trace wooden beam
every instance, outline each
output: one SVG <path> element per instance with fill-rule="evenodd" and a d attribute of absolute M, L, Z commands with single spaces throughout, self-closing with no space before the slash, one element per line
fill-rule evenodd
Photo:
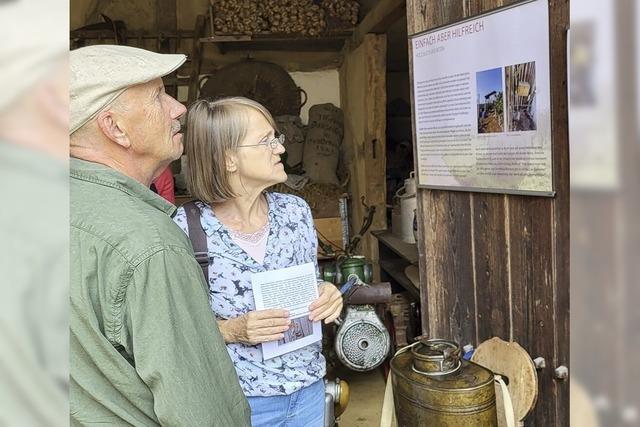
<path fill-rule="evenodd" d="M 177 29 L 177 15 L 176 0 L 157 0 L 156 7 L 156 20 L 158 32 L 175 32 Z"/>
<path fill-rule="evenodd" d="M 218 48 L 222 54 L 233 51 L 244 51 L 248 52 L 259 51 L 286 51 L 309 52 L 341 52 L 345 41 L 340 39 L 326 40 L 308 40 L 298 39 L 290 40 L 282 39 L 280 40 L 259 40 L 235 42 L 222 42 L 218 43 Z"/>
<path fill-rule="evenodd" d="M 189 105 L 197 99 L 199 87 L 199 78 L 201 70 L 202 60 L 202 45 L 200 38 L 204 32 L 206 20 L 204 15 L 197 15 L 194 31 L 194 37 L 192 41 L 191 64 L 191 68 L 189 81 L 188 98 Z"/>
<path fill-rule="evenodd" d="M 177 17 L 176 0 L 157 0 L 156 7 L 156 22 L 158 33 L 157 51 L 161 53 L 175 53 L 177 43 L 172 43 L 172 39 L 163 35 L 177 32 Z M 177 86 L 167 86 L 166 89 L 168 94 L 174 97 L 177 97 Z M 175 76 L 176 72 L 171 74 Z"/>
<path fill-rule="evenodd" d="M 379 0 L 356 28 L 352 36 L 352 48 L 354 49 L 361 44 L 363 39 L 366 34 L 371 33 L 381 34 L 386 32 L 392 24 L 405 15 L 406 11 L 406 0 Z"/>
<path fill-rule="evenodd" d="M 249 58 L 261 61 L 275 62 L 290 72 L 297 71 L 307 72 L 339 68 L 342 63 L 342 57 L 340 52 L 306 52 L 292 51 L 288 52 L 278 51 L 254 51 L 250 52 L 242 51 L 230 51 L 223 55 L 218 51 L 213 51 L 221 44 L 209 43 L 204 43 L 203 60 L 201 70 L 201 74 L 207 74 L 215 71 L 224 66 Z"/>
<path fill-rule="evenodd" d="M 340 69 L 340 102 L 344 115 L 344 136 L 343 143 L 344 163 L 348 166 L 350 175 L 349 190 L 351 197 L 351 223 L 352 229 L 358 230 L 365 215 L 365 209 L 360 201 L 363 196 L 366 203 L 377 207 L 372 223 L 371 230 L 386 230 L 386 193 L 385 166 L 386 92 L 386 36 L 369 34 L 365 37 L 361 46 L 348 52 Z M 378 261 L 378 246 L 370 233 L 365 233 L 359 252 L 374 263 L 374 269 Z M 374 281 L 378 279 L 374 271 Z"/>

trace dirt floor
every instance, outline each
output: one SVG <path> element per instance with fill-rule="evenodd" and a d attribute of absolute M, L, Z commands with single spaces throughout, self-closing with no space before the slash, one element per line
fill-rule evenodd
<path fill-rule="evenodd" d="M 516 131 L 524 131 L 535 130 L 536 128 L 535 122 L 531 118 L 527 113 L 521 113 L 519 120 L 512 120 L 511 126 L 511 130 Z"/>
<path fill-rule="evenodd" d="M 350 389 L 350 400 L 346 410 L 338 419 L 338 423 L 339 427 L 375 427 L 379 426 L 383 400 L 385 387 L 382 368 L 379 368 L 370 372 L 356 372 L 348 370 L 345 368 L 338 368 L 336 372 L 339 377 L 344 379 L 348 382 Z"/>
<path fill-rule="evenodd" d="M 504 131 L 504 127 L 502 122 L 501 117 L 491 114 L 486 118 L 480 120 L 479 126 L 478 133 L 498 133 Z"/>

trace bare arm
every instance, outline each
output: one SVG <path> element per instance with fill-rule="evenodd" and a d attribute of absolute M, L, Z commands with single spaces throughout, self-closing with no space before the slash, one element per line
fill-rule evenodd
<path fill-rule="evenodd" d="M 288 317 L 288 311 L 279 309 L 270 309 L 250 312 L 236 318 L 227 320 L 218 320 L 218 325 L 224 339 L 225 343 L 235 343 L 237 342 L 250 345 L 278 340 L 284 337 L 283 332 L 288 330 L 291 322 Z"/>

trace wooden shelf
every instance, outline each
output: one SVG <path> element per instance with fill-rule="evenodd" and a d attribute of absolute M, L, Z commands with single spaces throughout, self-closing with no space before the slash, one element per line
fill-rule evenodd
<path fill-rule="evenodd" d="M 380 251 L 380 258 L 378 262 L 380 269 L 389 276 L 399 285 L 406 290 L 418 301 L 420 301 L 420 291 L 406 275 L 404 270 L 410 265 L 418 263 L 418 253 L 416 245 L 407 243 L 395 236 L 388 230 L 382 230 L 380 231 L 373 231 L 372 234 L 378 239 Z"/>
<path fill-rule="evenodd" d="M 414 244 L 407 243 L 395 236 L 388 230 L 382 230 L 380 231 L 372 231 L 371 233 L 386 246 L 390 248 L 394 252 L 401 257 L 406 260 L 411 264 L 416 264 L 418 261 L 418 255 L 417 246 Z"/>
<path fill-rule="evenodd" d="M 379 264 L 380 268 L 395 280 L 400 285 L 408 291 L 415 298 L 419 301 L 420 299 L 420 291 L 409 279 L 404 272 L 405 268 L 410 265 L 407 261 L 400 259 L 396 259 L 394 260 L 379 260 Z"/>
<path fill-rule="evenodd" d="M 209 37 L 200 38 L 200 42 L 207 43 L 217 43 L 221 51 L 246 50 L 259 50 L 278 51 L 282 50 L 291 51 L 314 51 L 319 52 L 323 51 L 334 52 L 338 52 L 342 50 L 344 46 L 345 40 L 352 37 L 353 30 L 340 30 L 336 31 L 327 32 L 318 36 L 303 36 L 295 34 L 275 34 L 269 33 L 257 34 L 250 36 L 241 34 L 235 35 L 216 35 Z"/>

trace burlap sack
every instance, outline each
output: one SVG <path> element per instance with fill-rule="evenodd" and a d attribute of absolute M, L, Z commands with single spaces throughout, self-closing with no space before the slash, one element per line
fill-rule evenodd
<path fill-rule="evenodd" d="M 303 166 L 306 174 L 313 182 L 338 185 L 339 183 L 336 173 L 344 131 L 344 120 L 342 110 L 331 103 L 312 106 L 309 112 L 309 123 L 305 143 L 305 147 L 303 155 Z"/>
<path fill-rule="evenodd" d="M 280 132 L 285 135 L 285 143 L 284 145 L 287 152 L 287 165 L 294 168 L 302 164 L 305 138 L 305 127 L 303 126 L 299 116 L 289 115 L 283 115 L 274 118 Z"/>
<path fill-rule="evenodd" d="M 344 119 L 342 110 L 331 103 L 326 103 L 324 104 L 317 104 L 311 107 L 309 111 L 309 116 L 308 127 L 323 127 L 338 133 L 342 139 L 344 127 Z"/>

